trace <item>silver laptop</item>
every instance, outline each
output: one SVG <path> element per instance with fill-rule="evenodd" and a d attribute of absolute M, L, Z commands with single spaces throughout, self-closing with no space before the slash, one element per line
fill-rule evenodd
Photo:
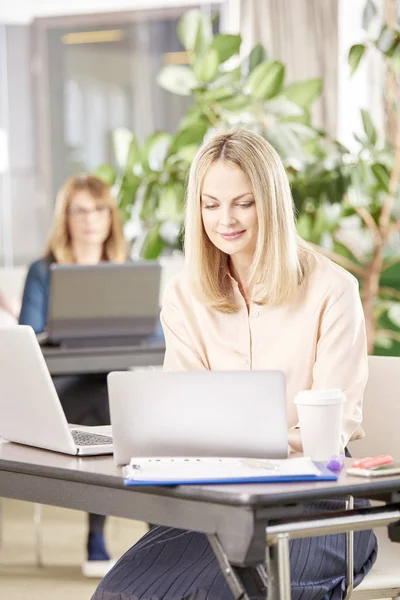
<path fill-rule="evenodd" d="M 155 456 L 201 456 L 283 458 L 287 457 L 288 437 L 286 405 L 285 376 L 281 371 L 228 371 L 165 372 L 148 370 L 129 372 L 113 372 L 108 375 L 108 386 L 114 445 L 114 457 L 117 464 L 127 464 L 132 457 Z"/>
<path fill-rule="evenodd" d="M 86 339 L 91 343 L 122 343 L 149 337 L 155 333 L 159 322 L 159 303 L 161 267 L 157 262 L 139 261 L 124 264 L 104 263 L 97 265 L 68 265 L 52 264 L 50 268 L 50 290 L 47 332 L 48 341 L 55 343 L 61 342 L 82 344 Z"/>
<path fill-rule="evenodd" d="M 77 429 L 69 426 L 34 332 L 31 327 L 19 325 L 0 329 L 0 435 L 5 439 L 10 441 L 73 455 L 88 455 L 109 454 L 113 452 L 112 437 L 91 433 L 86 429 Z"/>

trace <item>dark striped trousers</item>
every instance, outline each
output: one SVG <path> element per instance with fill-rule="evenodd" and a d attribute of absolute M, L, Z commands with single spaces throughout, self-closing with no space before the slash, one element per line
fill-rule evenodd
<path fill-rule="evenodd" d="M 101 582 L 91 600 L 232 600 L 233 596 L 205 534 L 158 526 L 152 529 L 130 549 L 121 558 Z M 290 545 L 292 600 L 342 600 L 346 587 L 345 533 L 318 537 L 291 540 Z M 359 584 L 375 562 L 377 551 L 376 537 L 370 530 L 354 533 L 354 551 L 355 585 Z M 252 600 L 265 600 L 266 594 L 254 569 L 250 567 L 237 570 Z M 304 514 L 316 514 L 322 511 L 344 509 L 344 500 L 328 500 L 311 503 L 304 507 Z M 355 507 L 365 507 L 369 502 L 355 499 Z"/>

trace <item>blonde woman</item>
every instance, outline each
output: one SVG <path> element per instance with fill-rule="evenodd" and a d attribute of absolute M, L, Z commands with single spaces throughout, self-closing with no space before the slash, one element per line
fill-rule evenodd
<path fill-rule="evenodd" d="M 192 164 L 188 185 L 185 236 L 187 269 L 167 285 L 162 308 L 162 322 L 166 339 L 165 369 L 173 371 L 279 369 L 287 374 L 287 407 L 292 449 L 301 450 L 294 396 L 300 389 L 341 387 L 348 397 L 342 428 L 343 444 L 362 435 L 360 428 L 363 390 L 367 377 L 367 356 L 364 320 L 356 281 L 351 275 L 322 256 L 311 251 L 296 232 L 292 198 L 283 165 L 271 145 L 254 133 L 240 130 L 218 135 L 203 145 Z M 202 534 L 156 526 L 125 554 L 100 584 L 92 600 L 198 600 L 232 600 L 232 595 L 206 537 Z M 291 541 L 292 599 L 338 600 L 344 597 L 346 567 L 344 534 Z M 376 558 L 376 540 L 372 532 L 355 533 L 355 580 L 358 585 Z M 246 579 L 249 596 L 253 600 L 266 598 L 266 592 L 253 568 L 238 569 Z M 323 501 L 324 509 L 344 507 L 344 500 Z M 321 503 L 317 502 L 303 507 L 307 514 L 320 511 Z"/>
<path fill-rule="evenodd" d="M 49 286 L 49 265 L 54 262 L 61 263 L 96 264 L 103 261 L 122 262 L 126 260 L 127 252 L 122 225 L 117 206 L 111 194 L 109 186 L 95 175 L 82 175 L 69 178 L 60 190 L 57 197 L 53 224 L 44 257 L 34 262 L 29 269 L 24 292 L 20 318 L 21 323 L 30 324 L 37 333 L 44 331 L 47 321 Z"/>
<path fill-rule="evenodd" d="M 49 291 L 49 268 L 51 263 L 97 264 L 103 261 L 125 262 L 127 254 L 119 212 L 108 185 L 94 175 L 83 175 L 69 178 L 59 191 L 56 203 L 54 220 L 45 255 L 30 266 L 26 279 L 19 322 L 32 326 L 36 333 L 44 332 L 47 322 Z M 110 421 L 106 381 L 106 374 L 78 376 L 58 376 L 53 378 L 67 419 L 71 423 L 87 425 L 107 425 Z M 83 566 L 84 575 L 90 577 L 102 577 L 113 564 L 105 547 L 104 534 L 105 516 L 90 514 L 89 519 L 89 530 L 87 544 L 88 559 Z"/>

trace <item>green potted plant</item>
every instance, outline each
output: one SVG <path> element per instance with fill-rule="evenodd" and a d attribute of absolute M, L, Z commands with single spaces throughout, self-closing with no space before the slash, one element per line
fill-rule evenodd
<path fill-rule="evenodd" d="M 258 44 L 244 61 L 239 59 L 241 40 L 240 35 L 222 34 L 213 36 L 211 19 L 195 9 L 184 14 L 178 25 L 178 34 L 187 54 L 188 65 L 167 65 L 158 74 L 158 83 L 172 93 L 191 96 L 192 104 L 183 118 L 175 135 L 162 131 L 156 132 L 141 144 L 133 133 L 125 130 L 115 131 L 114 139 L 117 168 L 109 164 L 99 166 L 96 172 L 115 187 L 121 211 L 134 240 L 134 248 L 146 259 L 156 259 L 167 246 L 181 248 L 180 229 L 182 225 L 185 180 L 188 168 L 203 138 L 219 129 L 242 125 L 256 130 L 270 140 L 278 149 L 287 167 L 294 173 L 301 171 L 304 166 L 313 162 L 314 145 L 318 145 L 321 134 L 311 126 L 310 107 L 321 92 L 323 82 L 315 80 L 285 85 L 285 68 L 282 63 L 268 59 L 264 48 Z"/>
<path fill-rule="evenodd" d="M 158 131 L 141 144 L 130 131 L 116 131 L 114 137 L 118 169 L 104 164 L 96 171 L 115 187 L 122 213 L 133 238 L 136 252 L 148 259 L 158 258 L 167 246 L 180 249 L 186 173 L 195 154 L 204 137 L 220 129 L 242 126 L 255 130 L 268 139 L 278 149 L 288 172 L 297 209 L 299 233 L 321 251 L 353 273 L 359 280 L 367 327 L 369 350 L 396 351 L 396 339 L 400 343 L 399 290 L 391 284 L 391 278 L 400 264 L 398 237 L 400 216 L 398 202 L 399 162 L 398 103 L 393 106 L 397 135 L 390 140 L 380 140 L 368 111 L 362 111 L 364 135 L 358 138 L 359 150 L 354 153 L 312 126 L 310 108 L 321 92 L 323 82 L 315 80 L 285 85 L 285 69 L 282 63 L 268 59 L 264 47 L 257 45 L 243 61 L 239 59 L 241 40 L 239 35 L 212 35 L 211 20 L 197 11 L 188 11 L 178 25 L 178 33 L 188 56 L 188 64 L 163 67 L 157 82 L 172 93 L 192 96 L 192 102 L 175 135 Z M 381 52 L 391 73 L 399 77 L 399 31 L 383 24 L 379 37 L 351 47 L 348 63 L 354 73 L 367 50 Z M 369 7 L 369 20 L 375 16 Z"/>

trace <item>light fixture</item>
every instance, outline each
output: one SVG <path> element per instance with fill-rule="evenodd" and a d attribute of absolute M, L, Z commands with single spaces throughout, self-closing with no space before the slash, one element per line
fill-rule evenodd
<path fill-rule="evenodd" d="M 165 64 L 189 64 L 191 61 L 191 52 L 187 51 L 181 51 L 179 52 L 168 52 L 163 54 L 163 59 Z"/>
<path fill-rule="evenodd" d="M 63 35 L 61 39 L 62 43 L 66 45 L 85 44 L 96 43 L 113 42 L 122 40 L 124 37 L 123 31 L 119 30 L 99 30 L 95 31 L 91 31 L 73 32 Z"/>

